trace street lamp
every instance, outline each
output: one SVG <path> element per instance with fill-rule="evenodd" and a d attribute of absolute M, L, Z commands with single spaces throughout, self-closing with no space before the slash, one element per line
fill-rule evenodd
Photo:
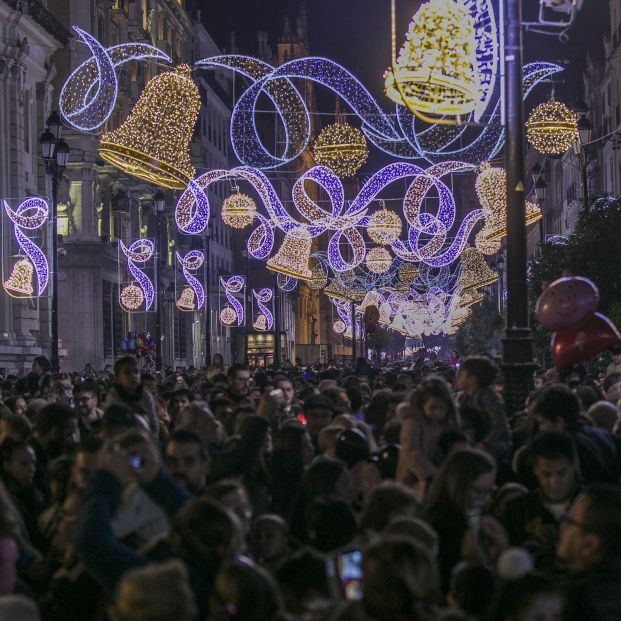
<path fill-rule="evenodd" d="M 245 260 L 245 274 L 244 297 L 244 349 L 243 362 L 245 365 L 249 365 L 248 350 L 249 333 L 248 300 L 249 302 L 248 296 L 249 263 L 250 259 L 247 250 L 242 250 L 241 255 Z"/>
<path fill-rule="evenodd" d="M 164 211 L 165 207 L 165 195 L 159 188 L 154 195 L 153 200 L 156 218 L 156 238 L 155 261 L 155 271 L 156 303 L 156 319 L 155 330 L 156 350 L 155 363 L 157 372 L 162 370 L 162 344 L 161 321 L 161 297 L 159 273 L 161 254 L 161 215 Z"/>
<path fill-rule="evenodd" d="M 588 111 L 588 106 L 584 101 L 579 101 L 574 104 L 574 109 L 580 116 L 577 123 L 578 132 L 578 136 L 575 147 L 575 151 L 580 160 L 582 181 L 583 199 L 583 205 L 586 213 L 588 214 L 590 209 L 589 203 L 587 165 L 587 147 L 591 141 L 593 127 L 586 115 Z"/>
<path fill-rule="evenodd" d="M 53 112 L 47 120 L 46 128 L 39 140 L 42 157 L 44 161 L 46 173 L 51 180 L 52 188 L 52 209 L 51 213 L 52 235 L 51 261 L 52 265 L 52 284 L 51 333 L 51 364 L 53 372 L 58 372 L 60 367 L 59 357 L 58 314 L 58 255 L 57 214 L 58 188 L 62 179 L 62 175 L 69 158 L 69 146 L 61 137 L 62 122 L 57 112 Z"/>

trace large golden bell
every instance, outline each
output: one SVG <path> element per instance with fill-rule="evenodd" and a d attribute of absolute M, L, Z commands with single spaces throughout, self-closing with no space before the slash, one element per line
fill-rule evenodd
<path fill-rule="evenodd" d="M 191 78 L 190 67 L 186 65 L 179 65 L 172 71 L 160 74 L 149 81 L 130 115 L 118 129 L 102 136 L 99 154 L 102 159 L 130 175 L 157 185 L 172 189 L 183 190 L 196 172 L 189 159 L 189 145 L 200 107 L 200 97 L 196 85 Z"/>
<path fill-rule="evenodd" d="M 31 297 L 34 290 L 32 284 L 33 273 L 34 271 L 31 263 L 28 259 L 24 258 L 16 262 L 13 267 L 12 271 L 7 281 L 2 284 L 6 292 L 13 297 Z"/>
<path fill-rule="evenodd" d="M 274 257 L 270 258 L 267 262 L 266 267 L 271 270 L 296 278 L 304 280 L 309 280 L 313 277 L 313 273 L 309 268 L 310 255 L 311 249 L 311 238 L 307 231 L 298 227 L 287 233 L 280 248 Z"/>
<path fill-rule="evenodd" d="M 463 293 L 490 285 L 498 280 L 498 274 L 489 268 L 482 253 L 474 247 L 467 246 L 461 254 L 461 271 L 458 279 L 457 286 Z"/>

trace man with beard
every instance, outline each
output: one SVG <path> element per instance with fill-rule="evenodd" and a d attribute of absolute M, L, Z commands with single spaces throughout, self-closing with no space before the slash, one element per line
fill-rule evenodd
<path fill-rule="evenodd" d="M 184 429 L 180 429 L 171 434 L 165 446 L 165 462 L 175 479 L 184 487 L 193 494 L 200 494 L 205 486 L 206 479 L 210 471 L 210 458 L 206 448 L 200 437 L 194 432 Z"/>

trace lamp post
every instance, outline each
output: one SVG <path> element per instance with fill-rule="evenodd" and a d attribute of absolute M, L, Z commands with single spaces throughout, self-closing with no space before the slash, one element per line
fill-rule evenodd
<path fill-rule="evenodd" d="M 53 112 L 47 120 L 46 129 L 39 139 L 42 157 L 44 161 L 46 173 L 51 180 L 52 188 L 52 208 L 51 212 L 52 240 L 51 254 L 52 272 L 51 286 L 52 290 L 51 311 L 51 367 L 54 372 L 58 372 L 60 367 L 59 356 L 58 313 L 58 251 L 57 216 L 58 188 L 62 179 L 62 175 L 69 159 L 69 146 L 61 137 L 61 131 L 62 125 L 60 117 L 57 112 Z"/>
<path fill-rule="evenodd" d="M 532 169 L 532 177 L 534 184 L 535 197 L 541 211 L 542 216 L 540 220 L 540 239 L 541 243 L 545 243 L 546 226 L 545 219 L 546 221 L 545 207 L 544 205 L 547 193 L 547 186 L 543 174 L 544 172 L 542 167 L 537 162 Z"/>
<path fill-rule="evenodd" d="M 206 312 L 205 327 L 205 367 L 208 368 L 212 362 L 211 345 L 211 319 L 210 296 L 210 290 L 211 276 L 210 269 L 211 265 L 210 258 L 210 246 L 211 230 L 209 226 L 207 226 L 204 231 L 204 245 L 206 282 L 205 285 L 205 308 Z"/>
<path fill-rule="evenodd" d="M 159 273 L 161 254 L 161 216 L 165 207 L 165 195 L 161 190 L 157 190 L 154 196 L 154 204 L 156 219 L 156 238 L 155 261 L 155 272 L 156 304 L 156 320 L 155 329 L 156 351 L 155 363 L 157 372 L 162 370 L 162 344 L 161 321 L 161 297 Z"/>
<path fill-rule="evenodd" d="M 585 212 L 588 214 L 590 210 L 588 189 L 587 160 L 587 147 L 591 140 L 593 126 L 587 117 L 588 107 L 584 101 L 579 101 L 574 104 L 574 109 L 580 116 L 577 123 L 578 131 L 578 135 L 575 150 L 580 159 L 582 183 L 583 205 Z"/>

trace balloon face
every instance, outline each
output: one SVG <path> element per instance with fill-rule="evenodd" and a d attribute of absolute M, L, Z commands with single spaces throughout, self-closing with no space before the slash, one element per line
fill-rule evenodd
<path fill-rule="evenodd" d="M 616 343 L 621 342 L 621 335 L 612 322 L 605 316 L 599 313 L 590 315 L 579 329 L 566 329 L 557 331 L 553 337 L 552 347 L 556 369 L 567 368 L 586 360 L 600 353 Z"/>
<path fill-rule="evenodd" d="M 536 315 L 542 327 L 551 330 L 567 329 L 575 326 L 596 310 L 599 299 L 598 289 L 592 281 L 582 277 L 572 276 L 558 279 L 549 285 L 539 297 L 536 307 Z"/>

